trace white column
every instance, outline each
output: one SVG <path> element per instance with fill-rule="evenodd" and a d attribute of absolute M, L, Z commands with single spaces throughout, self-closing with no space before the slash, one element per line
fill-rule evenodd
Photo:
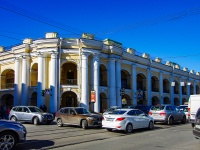
<path fill-rule="evenodd" d="M 114 58 L 110 58 L 109 61 L 109 106 L 116 106 L 116 85 L 115 81 L 116 83 L 115 77 L 116 79 L 115 70 L 115 60 Z"/>
<path fill-rule="evenodd" d="M 171 88 L 170 92 L 171 100 L 171 104 L 174 105 L 174 86 L 172 86 L 172 82 L 174 82 L 173 74 L 171 74 L 170 77 L 170 84 Z"/>
<path fill-rule="evenodd" d="M 118 106 L 122 107 L 122 96 L 120 96 L 121 84 L 121 62 L 122 61 L 118 60 L 116 62 L 116 91 L 117 105 Z"/>
<path fill-rule="evenodd" d="M 100 101 L 99 86 L 99 81 L 100 77 L 99 72 L 99 55 L 97 54 L 95 54 L 93 58 L 93 63 L 94 61 L 93 67 L 94 71 L 93 69 L 94 73 L 94 89 L 96 93 L 96 102 L 94 104 L 94 111 L 96 112 L 100 112 Z"/>
<path fill-rule="evenodd" d="M 160 104 L 163 104 L 163 72 L 160 72 L 159 86 L 160 100 Z"/>
<path fill-rule="evenodd" d="M 182 104 L 182 88 L 181 84 L 182 80 L 182 77 L 180 77 L 179 82 L 179 100 L 181 106 Z"/>
<path fill-rule="evenodd" d="M 57 97 L 57 72 L 58 74 L 57 69 L 57 53 L 52 53 L 51 56 L 51 65 L 50 70 L 51 68 L 50 72 L 51 70 L 50 79 L 50 111 L 51 113 L 55 113 L 57 110 L 57 100 L 58 102 Z"/>
<path fill-rule="evenodd" d="M 196 81 L 194 79 L 194 83 L 193 88 L 194 86 L 193 90 L 194 96 L 196 93 Z"/>
<path fill-rule="evenodd" d="M 27 105 L 28 103 L 28 92 L 29 94 L 28 89 L 29 84 L 30 70 L 30 65 L 29 60 L 31 59 L 27 56 L 23 56 L 22 59 L 22 97 L 21 104 L 23 105 Z"/>
<path fill-rule="evenodd" d="M 38 92 L 37 97 L 37 105 L 39 108 L 41 104 L 42 106 L 44 103 L 44 97 L 42 95 L 42 90 L 44 90 L 43 88 L 43 84 L 44 80 L 43 75 L 45 74 L 44 69 L 43 58 L 43 54 L 39 53 L 38 56 L 38 90 L 37 94 Z"/>
<path fill-rule="evenodd" d="M 89 109 L 89 97 L 88 93 L 89 95 L 88 84 L 88 57 L 90 53 L 88 53 L 84 52 L 83 54 L 82 52 L 82 77 L 81 92 L 81 106 L 87 109 Z"/>
<path fill-rule="evenodd" d="M 20 75 L 20 62 L 19 58 L 15 58 L 15 73 L 13 74 L 15 74 L 14 89 L 14 106 L 20 105 L 21 104 L 20 99 L 20 90 L 19 87 L 20 89 L 19 83 L 20 85 L 20 77 L 19 79 Z"/>
<path fill-rule="evenodd" d="M 132 66 L 132 91 L 133 97 L 132 95 L 133 98 L 132 103 L 135 107 L 137 104 L 137 94 L 136 96 L 137 90 L 137 83 L 136 70 L 136 66 L 134 63 Z"/>
<path fill-rule="evenodd" d="M 147 68 L 148 73 L 147 71 L 148 77 L 147 84 L 148 88 L 147 91 L 148 89 L 147 93 L 148 91 L 148 95 L 147 98 L 148 96 L 147 103 L 148 105 L 152 105 L 151 94 L 152 90 L 151 86 L 152 87 L 151 83 L 152 85 L 151 80 L 151 68 Z"/>

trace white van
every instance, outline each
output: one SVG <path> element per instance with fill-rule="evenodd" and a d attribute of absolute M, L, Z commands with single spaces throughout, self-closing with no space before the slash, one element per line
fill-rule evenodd
<path fill-rule="evenodd" d="M 193 128 L 195 125 L 195 118 L 197 110 L 200 108 L 200 94 L 198 95 L 190 95 L 190 97 L 188 103 L 188 119 L 189 121 L 192 125 Z"/>

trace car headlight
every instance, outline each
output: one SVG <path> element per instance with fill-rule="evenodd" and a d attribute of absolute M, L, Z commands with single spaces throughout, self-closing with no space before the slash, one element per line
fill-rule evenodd
<path fill-rule="evenodd" d="M 26 133 L 27 132 L 25 126 L 24 126 L 21 124 L 15 124 L 16 126 L 20 128 L 20 130 L 25 132 Z"/>
<path fill-rule="evenodd" d="M 89 120 L 96 120 L 96 118 L 92 117 L 88 117 Z"/>

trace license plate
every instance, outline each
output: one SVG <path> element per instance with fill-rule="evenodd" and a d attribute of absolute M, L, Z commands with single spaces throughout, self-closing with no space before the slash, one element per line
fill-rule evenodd
<path fill-rule="evenodd" d="M 98 121 L 98 124 L 102 124 L 102 121 Z"/>
<path fill-rule="evenodd" d="M 115 119 L 111 118 L 106 118 L 106 121 L 113 121 Z"/>

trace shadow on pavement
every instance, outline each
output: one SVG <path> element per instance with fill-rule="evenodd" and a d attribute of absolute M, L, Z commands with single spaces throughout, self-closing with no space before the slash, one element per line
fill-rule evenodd
<path fill-rule="evenodd" d="M 17 144 L 15 148 L 13 149 L 16 150 L 24 150 L 39 149 L 45 149 L 49 147 L 49 146 L 53 146 L 54 144 L 54 142 L 49 140 L 27 140 L 26 142 Z"/>

